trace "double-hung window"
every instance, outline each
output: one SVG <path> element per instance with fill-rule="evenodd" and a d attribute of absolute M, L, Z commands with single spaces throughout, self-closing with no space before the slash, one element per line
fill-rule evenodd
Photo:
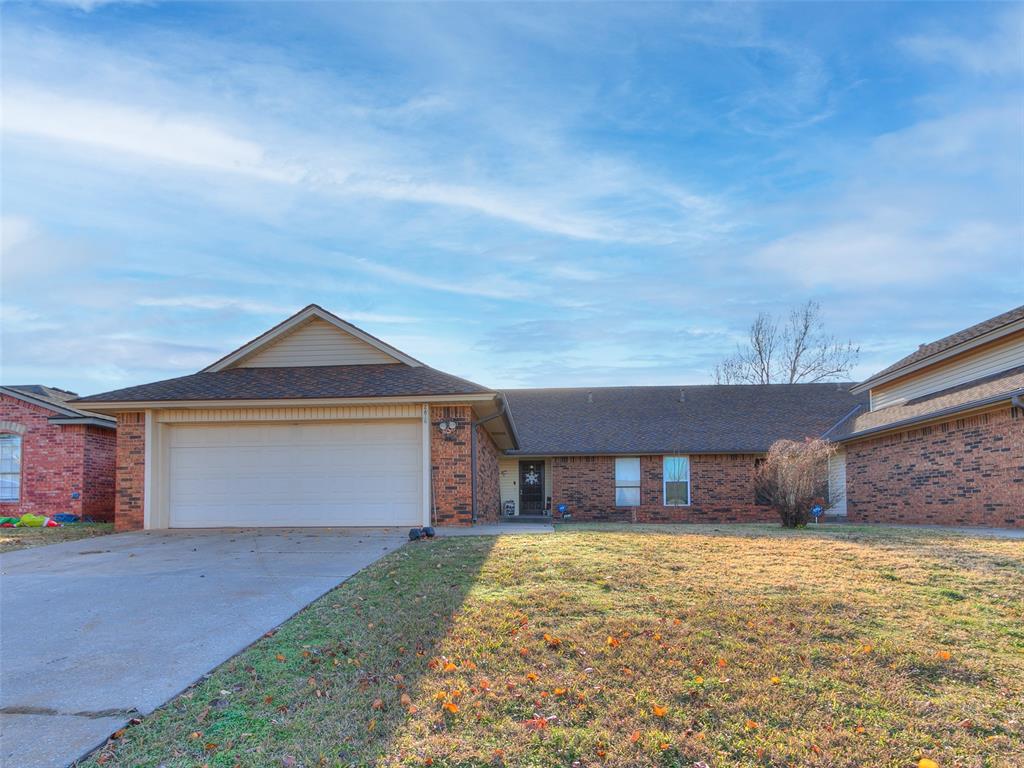
<path fill-rule="evenodd" d="M 0 501 L 5 502 L 19 501 L 20 497 L 21 477 L 21 451 L 22 439 L 20 435 L 11 433 L 1 433 L 0 438 Z"/>
<path fill-rule="evenodd" d="M 636 457 L 616 457 L 615 462 L 615 504 L 619 507 L 633 507 L 640 506 L 640 459 Z"/>
<path fill-rule="evenodd" d="M 690 485 L 689 460 L 687 456 L 664 456 L 663 461 L 663 497 L 665 506 L 688 506 L 690 502 Z"/>

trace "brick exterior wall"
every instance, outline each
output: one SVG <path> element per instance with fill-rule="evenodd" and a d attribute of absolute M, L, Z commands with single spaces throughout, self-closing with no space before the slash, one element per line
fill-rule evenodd
<path fill-rule="evenodd" d="M 116 531 L 140 530 L 144 525 L 145 428 L 145 414 L 140 412 L 117 413 L 118 428 L 117 433 L 116 462 L 115 526 Z"/>
<path fill-rule="evenodd" d="M 662 456 L 641 456 L 641 506 L 633 508 L 615 507 L 614 456 L 555 457 L 548 462 L 552 474 L 552 505 L 566 504 L 573 520 L 588 521 L 683 522 L 704 522 L 708 523 L 778 521 L 778 516 L 772 509 L 755 503 L 754 480 L 754 455 L 690 455 L 691 505 L 665 507 L 662 502 Z"/>
<path fill-rule="evenodd" d="M 846 448 L 847 514 L 850 521 L 867 522 L 1024 527 L 1024 414 L 1018 409 L 1004 409 L 848 444 Z"/>
<path fill-rule="evenodd" d="M 0 430 L 20 433 L 22 437 L 22 470 L 20 499 L 16 502 L 0 502 L 0 516 L 17 516 L 28 513 L 51 516 L 60 513 L 70 513 L 100 521 L 112 521 L 114 512 L 112 493 L 114 469 L 113 452 L 116 438 L 114 430 L 82 425 L 56 425 L 47 420 L 56 414 L 48 409 L 3 394 L 0 399 Z"/>
<path fill-rule="evenodd" d="M 472 525 L 472 493 L 471 476 L 472 468 L 470 431 L 472 427 L 473 415 L 470 406 L 432 406 L 430 410 L 430 430 L 432 477 L 432 518 L 435 525 Z M 442 421 L 455 423 L 457 427 L 449 434 L 442 434 L 438 426 Z"/>
<path fill-rule="evenodd" d="M 115 506 L 115 475 L 117 438 L 115 430 L 92 426 L 86 426 L 84 440 L 84 472 L 82 506 L 82 514 L 97 520 L 113 521 Z"/>
<path fill-rule="evenodd" d="M 483 426 L 477 426 L 477 519 L 481 522 L 498 522 L 500 518 L 500 477 L 498 460 L 500 453 L 492 438 Z"/>

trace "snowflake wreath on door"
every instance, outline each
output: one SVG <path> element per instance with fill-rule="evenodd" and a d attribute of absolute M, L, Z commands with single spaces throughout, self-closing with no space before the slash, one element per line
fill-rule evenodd
<path fill-rule="evenodd" d="M 529 485 L 536 485 L 539 480 L 539 475 L 534 470 L 530 470 L 524 477 L 525 482 Z"/>

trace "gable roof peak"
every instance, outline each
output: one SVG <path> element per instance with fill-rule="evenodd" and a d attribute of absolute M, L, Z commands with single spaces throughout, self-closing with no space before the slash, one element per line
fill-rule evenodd
<path fill-rule="evenodd" d="M 266 348 L 314 318 L 327 322 L 342 332 L 350 335 L 398 362 L 413 367 L 419 367 L 423 365 L 420 361 L 404 353 L 373 335 L 361 329 L 315 303 L 311 303 L 305 307 L 250 341 L 200 371 L 201 373 L 216 372 L 234 367 L 260 350 Z"/>

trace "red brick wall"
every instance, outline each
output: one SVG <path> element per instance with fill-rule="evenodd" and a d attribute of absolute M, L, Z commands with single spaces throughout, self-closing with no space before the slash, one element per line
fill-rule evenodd
<path fill-rule="evenodd" d="M 118 425 L 116 455 L 115 529 L 119 531 L 143 529 L 144 523 L 145 428 L 144 412 L 127 412 L 117 414 Z"/>
<path fill-rule="evenodd" d="M 431 432 L 432 498 L 433 522 L 437 525 L 472 525 L 472 498 L 471 475 L 472 471 L 470 431 L 472 427 L 472 409 L 468 406 L 445 406 L 430 408 Z M 455 422 L 456 428 L 449 434 L 442 434 L 438 426 L 442 421 Z"/>
<path fill-rule="evenodd" d="M 115 431 L 96 427 L 50 424 L 48 419 L 56 414 L 51 410 L 5 395 L 0 397 L 0 421 L 18 425 L 22 434 L 22 479 L 20 501 L 0 503 L 0 516 L 18 516 L 25 513 L 48 515 L 67 513 L 90 516 L 98 520 L 112 520 L 113 504 L 109 491 L 113 483 L 113 456 L 109 449 L 115 442 Z"/>
<path fill-rule="evenodd" d="M 498 460 L 499 456 L 499 451 L 490 435 L 483 426 L 477 426 L 477 520 L 483 522 L 497 522 L 500 518 L 500 484 Z"/>
<path fill-rule="evenodd" d="M 557 457 L 551 460 L 553 505 L 565 503 L 574 520 L 600 521 L 673 522 L 738 522 L 777 521 L 777 516 L 770 508 L 754 504 L 754 455 L 690 455 L 691 505 L 683 507 L 662 505 L 662 456 L 641 456 L 641 506 L 634 508 L 615 507 L 614 456 Z"/>
<path fill-rule="evenodd" d="M 82 507 L 82 514 L 91 517 L 95 520 L 110 522 L 114 520 L 115 498 L 114 494 L 117 434 L 115 430 L 92 426 L 86 426 L 85 431 L 84 473 Z"/>
<path fill-rule="evenodd" d="M 1006 408 L 999 410 L 846 445 L 847 513 L 850 521 L 897 523 L 1024 527 L 1024 415 L 1019 409 Z"/>

